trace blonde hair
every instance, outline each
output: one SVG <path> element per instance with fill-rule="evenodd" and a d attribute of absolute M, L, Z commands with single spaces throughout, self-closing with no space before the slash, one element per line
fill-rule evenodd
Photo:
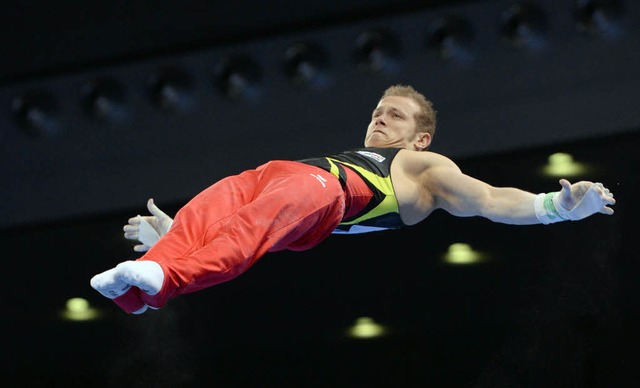
<path fill-rule="evenodd" d="M 411 86 L 407 85 L 398 84 L 389 87 L 385 90 L 381 98 L 392 96 L 408 97 L 414 100 L 419 105 L 420 109 L 415 118 L 417 123 L 416 132 L 426 132 L 430 134 L 433 139 L 436 127 L 436 111 L 434 110 L 432 102 L 426 98 L 426 97 Z"/>

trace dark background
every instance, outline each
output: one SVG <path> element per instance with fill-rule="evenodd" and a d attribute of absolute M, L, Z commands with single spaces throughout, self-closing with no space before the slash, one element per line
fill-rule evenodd
<path fill-rule="evenodd" d="M 42 1 L 3 5 L 0 72 L 0 179 L 2 190 L 0 242 L 5 249 L 3 372 L 5 386 L 289 386 L 611 387 L 636 386 L 638 332 L 635 227 L 637 214 L 640 110 L 636 108 L 640 86 L 639 5 L 629 1 L 536 1 L 533 10 L 511 1 L 381 1 L 321 3 L 183 1 L 146 4 L 132 2 L 46 3 Z M 557 190 L 557 179 L 542 176 L 539 170 L 551 152 L 566 151 L 591 167 L 581 179 L 602 181 L 617 195 L 616 215 L 548 226 L 506 226 L 476 218 L 460 219 L 438 212 L 417 227 L 370 236 L 333 236 L 311 251 L 271 253 L 234 281 L 172 301 L 165 309 L 140 316 L 127 316 L 89 287 L 90 277 L 124 260 L 137 257 L 120 232 L 128 217 L 144 212 L 149 196 L 171 215 L 189 198 L 215 180 L 273 158 L 300 158 L 360 145 L 370 113 L 385 87 L 397 82 L 412 84 L 435 102 L 440 124 L 432 149 L 452 157 L 469 174 L 496 185 L 514 186 L 536 192 Z M 320 79 L 307 85 L 292 82 L 283 67 L 283 54 L 295 42 L 315 42 L 325 53 Z M 233 100 L 220 91 L 220 64 L 237 57 L 251 59 L 247 94 Z M 392 43 L 381 48 L 383 66 L 374 70 L 358 65 L 362 32 L 386 30 Z M 491 258 L 477 267 L 445 266 L 442 256 L 449 244 L 464 240 Z M 365 342 L 347 338 L 343 333 L 359 316 L 371 316 L 391 329 L 389 336 Z M 103 312 L 101 321 L 63 322 L 58 315 L 69 297 L 83 297 Z M 105 92 L 110 109 L 97 117 L 85 102 L 97 90 Z M 166 80 L 177 98 L 159 106 L 153 98 L 159 80 Z"/>

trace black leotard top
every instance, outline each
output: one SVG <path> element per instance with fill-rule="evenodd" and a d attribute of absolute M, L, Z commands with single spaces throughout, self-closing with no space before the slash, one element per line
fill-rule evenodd
<path fill-rule="evenodd" d="M 344 168 L 349 168 L 360 176 L 373 193 L 371 200 L 360 212 L 342 221 L 333 233 L 360 233 L 391 229 L 397 229 L 405 226 L 400 217 L 398 206 L 390 174 L 390 165 L 401 148 L 381 148 L 367 147 L 342 152 L 323 157 L 298 160 L 301 162 L 322 168 L 336 176 L 345 188 L 347 178 Z"/>

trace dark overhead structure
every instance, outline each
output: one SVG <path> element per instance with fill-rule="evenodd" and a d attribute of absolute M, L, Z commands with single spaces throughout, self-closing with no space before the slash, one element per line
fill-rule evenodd
<path fill-rule="evenodd" d="M 384 88 L 393 83 L 411 83 L 434 101 L 439 114 L 439 130 L 432 149 L 459 158 L 594 137 L 634 130 L 640 121 L 640 110 L 634 108 L 640 88 L 639 8 L 634 2 L 600 1 L 559 2 L 550 0 L 531 2 L 493 1 L 457 3 L 375 14 L 349 22 L 341 20 L 260 35 L 183 50 L 150 54 L 140 58 L 115 60 L 108 58 L 72 71 L 44 72 L 5 79 L 0 91 L 0 104 L 6 108 L 0 113 L 3 195 L 0 228 L 134 208 L 152 195 L 162 203 L 183 201 L 216 179 L 271 158 L 297 158 L 360 145 L 369 111 Z"/>

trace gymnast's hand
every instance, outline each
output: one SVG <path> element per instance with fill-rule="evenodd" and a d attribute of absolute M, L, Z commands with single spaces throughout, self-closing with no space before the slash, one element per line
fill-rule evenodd
<path fill-rule="evenodd" d="M 139 216 L 133 217 L 128 220 L 128 224 L 123 227 L 124 235 L 126 239 L 139 241 L 141 244 L 135 245 L 133 249 L 137 252 L 146 252 L 169 230 L 173 222 L 173 219 L 157 207 L 152 198 L 147 201 L 147 207 L 152 216 Z"/>
<path fill-rule="evenodd" d="M 556 198 L 560 206 L 556 206 L 560 213 L 561 217 L 571 220 L 579 220 L 596 213 L 611 215 L 615 212 L 609 205 L 614 205 L 616 202 L 612 193 L 601 183 L 595 183 L 586 181 L 582 181 L 572 184 L 567 179 L 560 179 L 559 183 L 563 187 Z"/>

